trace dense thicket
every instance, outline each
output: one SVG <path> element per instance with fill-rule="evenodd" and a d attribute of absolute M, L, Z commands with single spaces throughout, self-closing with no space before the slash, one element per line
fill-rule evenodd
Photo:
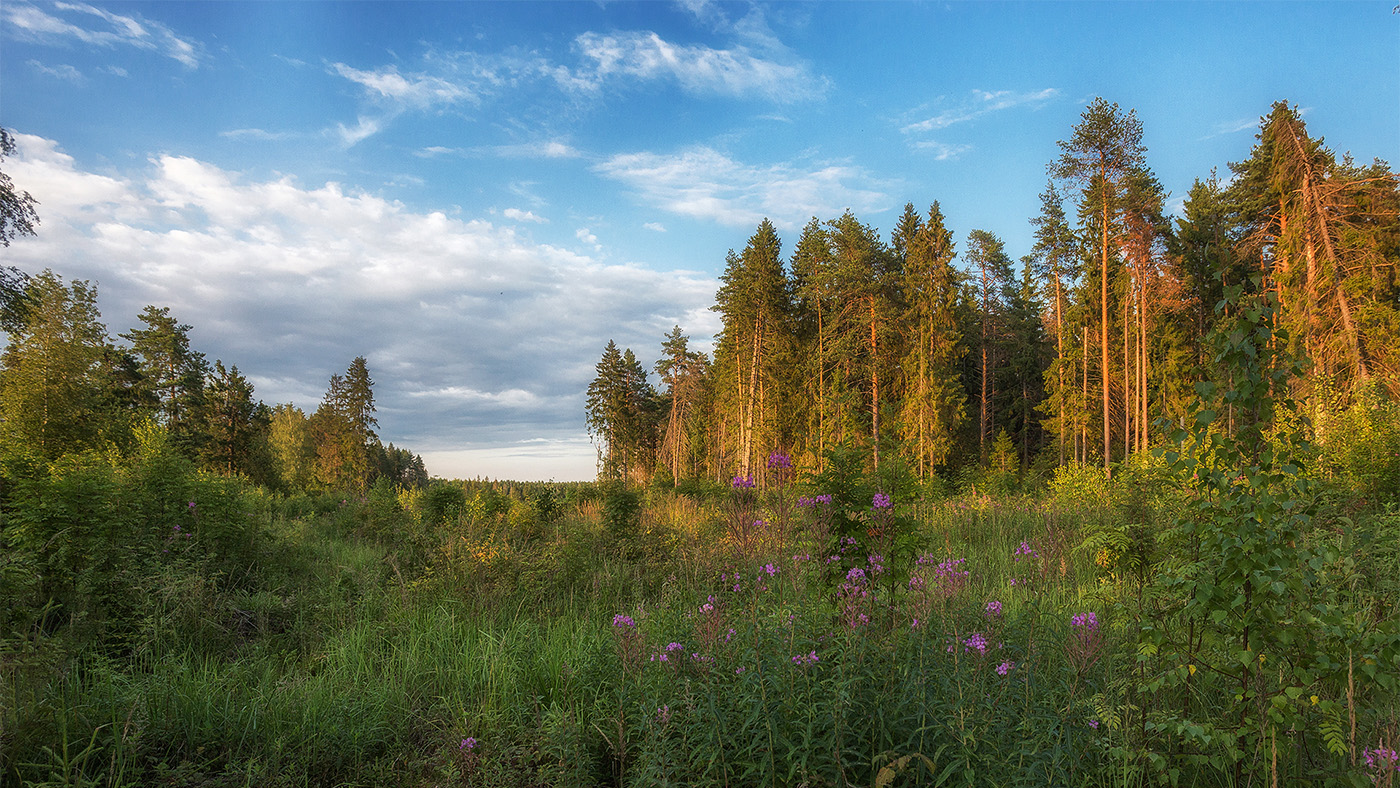
<path fill-rule="evenodd" d="M 1210 377 L 1217 364 L 1205 340 L 1223 319 L 1218 306 L 1231 285 L 1271 292 L 1279 298 L 1278 325 L 1288 331 L 1288 352 L 1305 363 L 1289 388 L 1314 422 L 1325 422 L 1374 390 L 1392 398 L 1400 394 L 1400 182 L 1384 161 L 1360 166 L 1309 134 L 1298 109 L 1280 101 L 1262 120 L 1256 143 L 1226 186 L 1214 176 L 1194 184 L 1177 219 L 1166 215 L 1167 195 L 1149 168 L 1137 113 L 1096 98 L 1059 148 L 1034 226 L 1035 247 L 1016 265 L 995 233 L 972 228 L 959 249 L 936 201 L 924 216 L 908 204 L 887 241 L 851 213 L 806 225 L 786 261 L 775 226 L 763 220 L 740 253 L 729 252 L 714 308 L 724 319 L 712 362 L 697 356 L 682 378 L 663 378 L 659 393 L 604 355 L 593 389 L 627 389 L 630 404 L 600 422 L 595 404 L 589 410 L 604 456 L 603 473 L 648 481 L 659 470 L 676 480 L 768 476 L 761 459 L 773 451 L 786 452 L 802 470 L 821 473 L 837 445 L 858 450 L 871 470 L 894 460 L 920 477 L 976 475 L 988 466 L 999 438 L 1024 469 L 1076 462 L 1109 468 L 1136 452 L 1161 444 L 1169 426 L 1185 419 L 1196 382 Z M 678 327 L 668 338 L 667 360 L 685 339 Z"/>

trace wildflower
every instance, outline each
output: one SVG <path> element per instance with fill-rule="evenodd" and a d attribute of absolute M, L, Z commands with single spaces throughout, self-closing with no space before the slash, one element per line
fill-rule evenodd
<path fill-rule="evenodd" d="M 1038 558 L 1040 554 L 1027 542 L 1023 540 L 1013 554 L 1015 561 L 1019 562 L 1022 557 L 1031 558 Z"/>
<path fill-rule="evenodd" d="M 1098 720 L 1094 719 L 1089 719 L 1088 723 L 1090 727 L 1096 730 L 1098 729 L 1100 724 Z"/>
<path fill-rule="evenodd" d="M 746 666 L 738 666 L 735 670 L 735 675 L 742 675 L 746 670 Z"/>
<path fill-rule="evenodd" d="M 622 614 L 615 614 L 613 621 L 613 626 L 620 629 L 629 628 L 635 628 L 636 625 L 634 620 L 630 616 Z"/>
<path fill-rule="evenodd" d="M 1092 633 L 1098 629 L 1098 621 L 1095 613 L 1091 612 L 1077 614 L 1071 618 L 1071 625 L 1084 633 Z"/>
<path fill-rule="evenodd" d="M 872 503 L 872 508 L 877 510 L 884 509 L 888 509 L 892 507 L 892 503 L 890 497 L 884 493 L 876 493 L 873 498 Z"/>
<path fill-rule="evenodd" d="M 996 618 L 1000 617 L 1002 614 L 1002 602 L 995 600 L 993 600 L 986 603 L 984 613 L 987 617 Z"/>
<path fill-rule="evenodd" d="M 732 487 L 737 490 L 744 489 L 750 489 L 754 487 L 755 483 L 753 478 L 750 474 L 749 476 L 734 476 L 732 483 Z"/>
<path fill-rule="evenodd" d="M 780 572 L 780 568 L 770 562 L 759 569 L 770 577 L 774 576 Z"/>
<path fill-rule="evenodd" d="M 832 496 L 829 494 L 821 494 L 823 495 L 818 495 L 813 498 L 814 503 L 817 504 L 830 505 L 832 502 Z"/>
<path fill-rule="evenodd" d="M 657 718 L 659 722 L 663 727 L 669 724 L 671 716 L 671 712 L 668 705 L 664 705 L 657 709 Z"/>
<path fill-rule="evenodd" d="M 987 648 L 987 642 L 985 636 L 981 633 L 974 633 L 967 638 L 963 640 L 964 652 L 975 651 L 980 654 L 985 655 Z"/>
<path fill-rule="evenodd" d="M 469 752 L 475 749 L 478 743 L 474 737 L 468 737 L 461 740 L 459 747 L 459 751 L 465 752 Z"/>
<path fill-rule="evenodd" d="M 771 469 L 792 469 L 792 464 L 791 457 L 783 452 L 775 451 L 769 454 L 767 462 L 767 467 Z"/>
<path fill-rule="evenodd" d="M 192 500 L 188 502 L 188 509 L 192 511 L 196 510 L 196 502 Z"/>
<path fill-rule="evenodd" d="M 1011 671 L 1015 669 L 1015 663 L 1010 661 L 1003 661 L 996 669 L 997 675 L 1006 676 Z"/>
<path fill-rule="evenodd" d="M 811 652 L 805 655 L 796 655 L 791 658 L 792 663 L 804 666 L 810 666 L 819 662 L 819 657 L 813 649 Z"/>

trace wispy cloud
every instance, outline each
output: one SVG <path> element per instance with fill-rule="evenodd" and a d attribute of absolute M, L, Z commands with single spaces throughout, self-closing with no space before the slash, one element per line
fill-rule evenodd
<path fill-rule="evenodd" d="M 77 84 L 82 84 L 85 80 L 83 74 L 76 68 L 70 65 L 62 64 L 51 66 L 46 65 L 34 59 L 30 59 L 25 63 L 31 70 L 52 78 Z"/>
<path fill-rule="evenodd" d="M 424 109 L 439 105 L 449 105 L 465 101 L 474 102 L 478 100 L 476 93 L 469 87 L 441 77 L 418 73 L 404 75 L 393 65 L 373 70 L 359 70 L 342 63 L 332 63 L 330 67 L 331 72 L 362 86 L 371 98 L 394 107 L 408 107 Z"/>
<path fill-rule="evenodd" d="M 595 91 L 611 81 L 672 81 L 688 93 L 746 98 L 761 98 L 781 104 L 813 98 L 825 91 L 825 82 L 815 77 L 805 63 L 791 59 L 785 61 L 763 56 L 743 44 L 726 49 L 668 42 L 655 32 L 637 31 L 605 34 L 589 32 L 575 38 L 575 47 L 583 62 L 579 67 L 561 72 L 563 86 Z"/>
<path fill-rule="evenodd" d="M 654 232 L 663 233 L 667 232 L 667 228 L 663 224 L 655 222 L 648 222 L 643 224 L 643 228 Z"/>
<path fill-rule="evenodd" d="M 203 58 L 202 47 L 195 41 L 182 37 L 164 24 L 148 20 L 137 14 L 118 14 L 83 3 L 56 2 L 52 7 L 57 16 L 28 3 L 9 4 L 0 11 L 4 16 L 10 34 L 23 39 L 54 45 L 78 43 L 108 48 L 129 47 L 153 52 L 175 60 L 190 69 L 198 68 Z"/>
<path fill-rule="evenodd" d="M 242 129 L 235 129 L 219 132 L 219 136 L 227 139 L 240 140 L 271 141 L 281 141 L 302 136 L 297 133 L 284 131 L 280 132 L 273 132 L 257 128 L 244 128 Z"/>
<path fill-rule="evenodd" d="M 1250 130 L 1258 130 L 1261 121 L 1257 118 L 1245 118 L 1236 120 L 1224 121 L 1216 124 L 1210 132 L 1199 138 L 1203 140 Z"/>
<path fill-rule="evenodd" d="M 973 144 L 950 144 L 932 140 L 921 140 L 913 143 L 913 147 L 917 150 L 932 153 L 935 159 L 939 161 L 957 159 L 963 154 L 973 149 Z"/>
<path fill-rule="evenodd" d="M 1061 95 L 1057 89 L 1047 88 L 1037 91 L 1018 93 L 1011 91 L 993 91 L 973 90 L 971 98 L 955 107 L 946 109 L 931 117 L 903 126 L 904 133 L 915 133 L 933 131 L 976 120 L 989 114 L 1019 107 L 1037 109 Z"/>
<path fill-rule="evenodd" d="M 813 163 L 803 167 L 793 163 L 753 165 L 740 162 L 721 152 L 701 146 L 670 155 L 647 152 L 616 155 L 594 167 L 598 173 L 631 186 L 643 202 L 677 214 L 716 221 L 729 226 L 751 226 L 766 216 L 782 229 L 797 229 L 812 216 L 836 216 L 848 208 L 863 214 L 889 209 L 891 200 L 883 184 L 861 168 L 842 162 Z"/>

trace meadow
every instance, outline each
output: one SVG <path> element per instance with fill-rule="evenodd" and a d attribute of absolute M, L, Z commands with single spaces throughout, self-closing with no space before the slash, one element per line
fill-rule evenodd
<path fill-rule="evenodd" d="M 1244 505 L 1179 472 L 1170 455 L 1139 453 L 1106 480 L 1101 469 L 1070 465 L 1036 474 L 986 472 L 920 482 L 894 462 L 868 472 L 855 454 L 837 452 L 822 473 L 799 473 L 781 452 L 768 457 L 773 483 L 761 490 L 748 479 L 651 485 L 439 482 L 417 491 L 380 483 L 363 496 L 279 494 L 197 471 L 154 435 L 126 462 L 94 455 L 71 459 L 13 497 L 0 590 L 17 602 L 39 598 L 27 584 L 46 583 L 46 607 L 9 606 L 0 664 L 0 767 L 5 785 L 92 786 L 1088 785 L 1395 785 L 1396 771 L 1400 509 L 1360 498 L 1341 482 L 1232 484 L 1266 533 L 1249 549 L 1269 565 L 1243 571 L 1223 559 L 1249 529 L 1210 530 Z"/>

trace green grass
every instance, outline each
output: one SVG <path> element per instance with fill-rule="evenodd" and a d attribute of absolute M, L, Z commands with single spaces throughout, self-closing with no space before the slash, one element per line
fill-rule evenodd
<path fill-rule="evenodd" d="M 577 506 L 556 522 L 531 521 L 520 509 L 425 528 L 406 510 L 379 524 L 341 510 L 287 520 L 266 506 L 256 560 L 234 581 L 191 567 L 171 572 L 148 600 L 135 647 L 114 652 L 62 642 L 62 634 L 5 640 L 0 764 L 5 784 L 226 786 L 477 785 L 1142 785 L 1164 780 L 1186 785 L 1229 786 L 1231 776 L 1205 753 L 1174 752 L 1171 733 L 1156 726 L 1177 696 L 1146 697 L 1137 689 L 1148 672 L 1170 669 L 1141 656 L 1136 632 L 1144 615 L 1161 614 L 1148 590 L 1129 579 L 1109 583 L 1079 542 L 1113 512 L 1024 497 L 928 499 L 900 505 L 907 531 L 878 576 L 858 546 L 828 565 L 829 546 L 813 540 L 812 514 L 796 509 L 784 542 L 763 542 L 745 557 L 726 538 L 726 505 L 653 491 L 631 530 L 604 525 L 598 505 Z M 1365 784 L 1367 774 L 1326 751 L 1314 730 L 1284 733 L 1296 761 L 1281 767 L 1288 784 Z M 922 554 L 965 561 L 968 578 L 948 596 L 909 586 Z M 1394 698 L 1377 696 L 1350 703 L 1361 715 L 1358 747 L 1395 728 Z M 1193 701 L 1202 720 L 1228 718 L 1230 698 L 1217 693 Z M 1070 617 L 1095 611 L 1101 624 L 1091 648 L 1079 639 Z M 843 580 L 854 566 L 874 575 L 843 592 Z M 991 599 L 1003 603 L 1001 616 L 986 615 Z M 768 506 L 770 521 L 795 510 Z M 614 626 L 617 614 L 630 616 L 637 626 Z M 1022 541 L 1037 556 L 1015 560 Z"/>

